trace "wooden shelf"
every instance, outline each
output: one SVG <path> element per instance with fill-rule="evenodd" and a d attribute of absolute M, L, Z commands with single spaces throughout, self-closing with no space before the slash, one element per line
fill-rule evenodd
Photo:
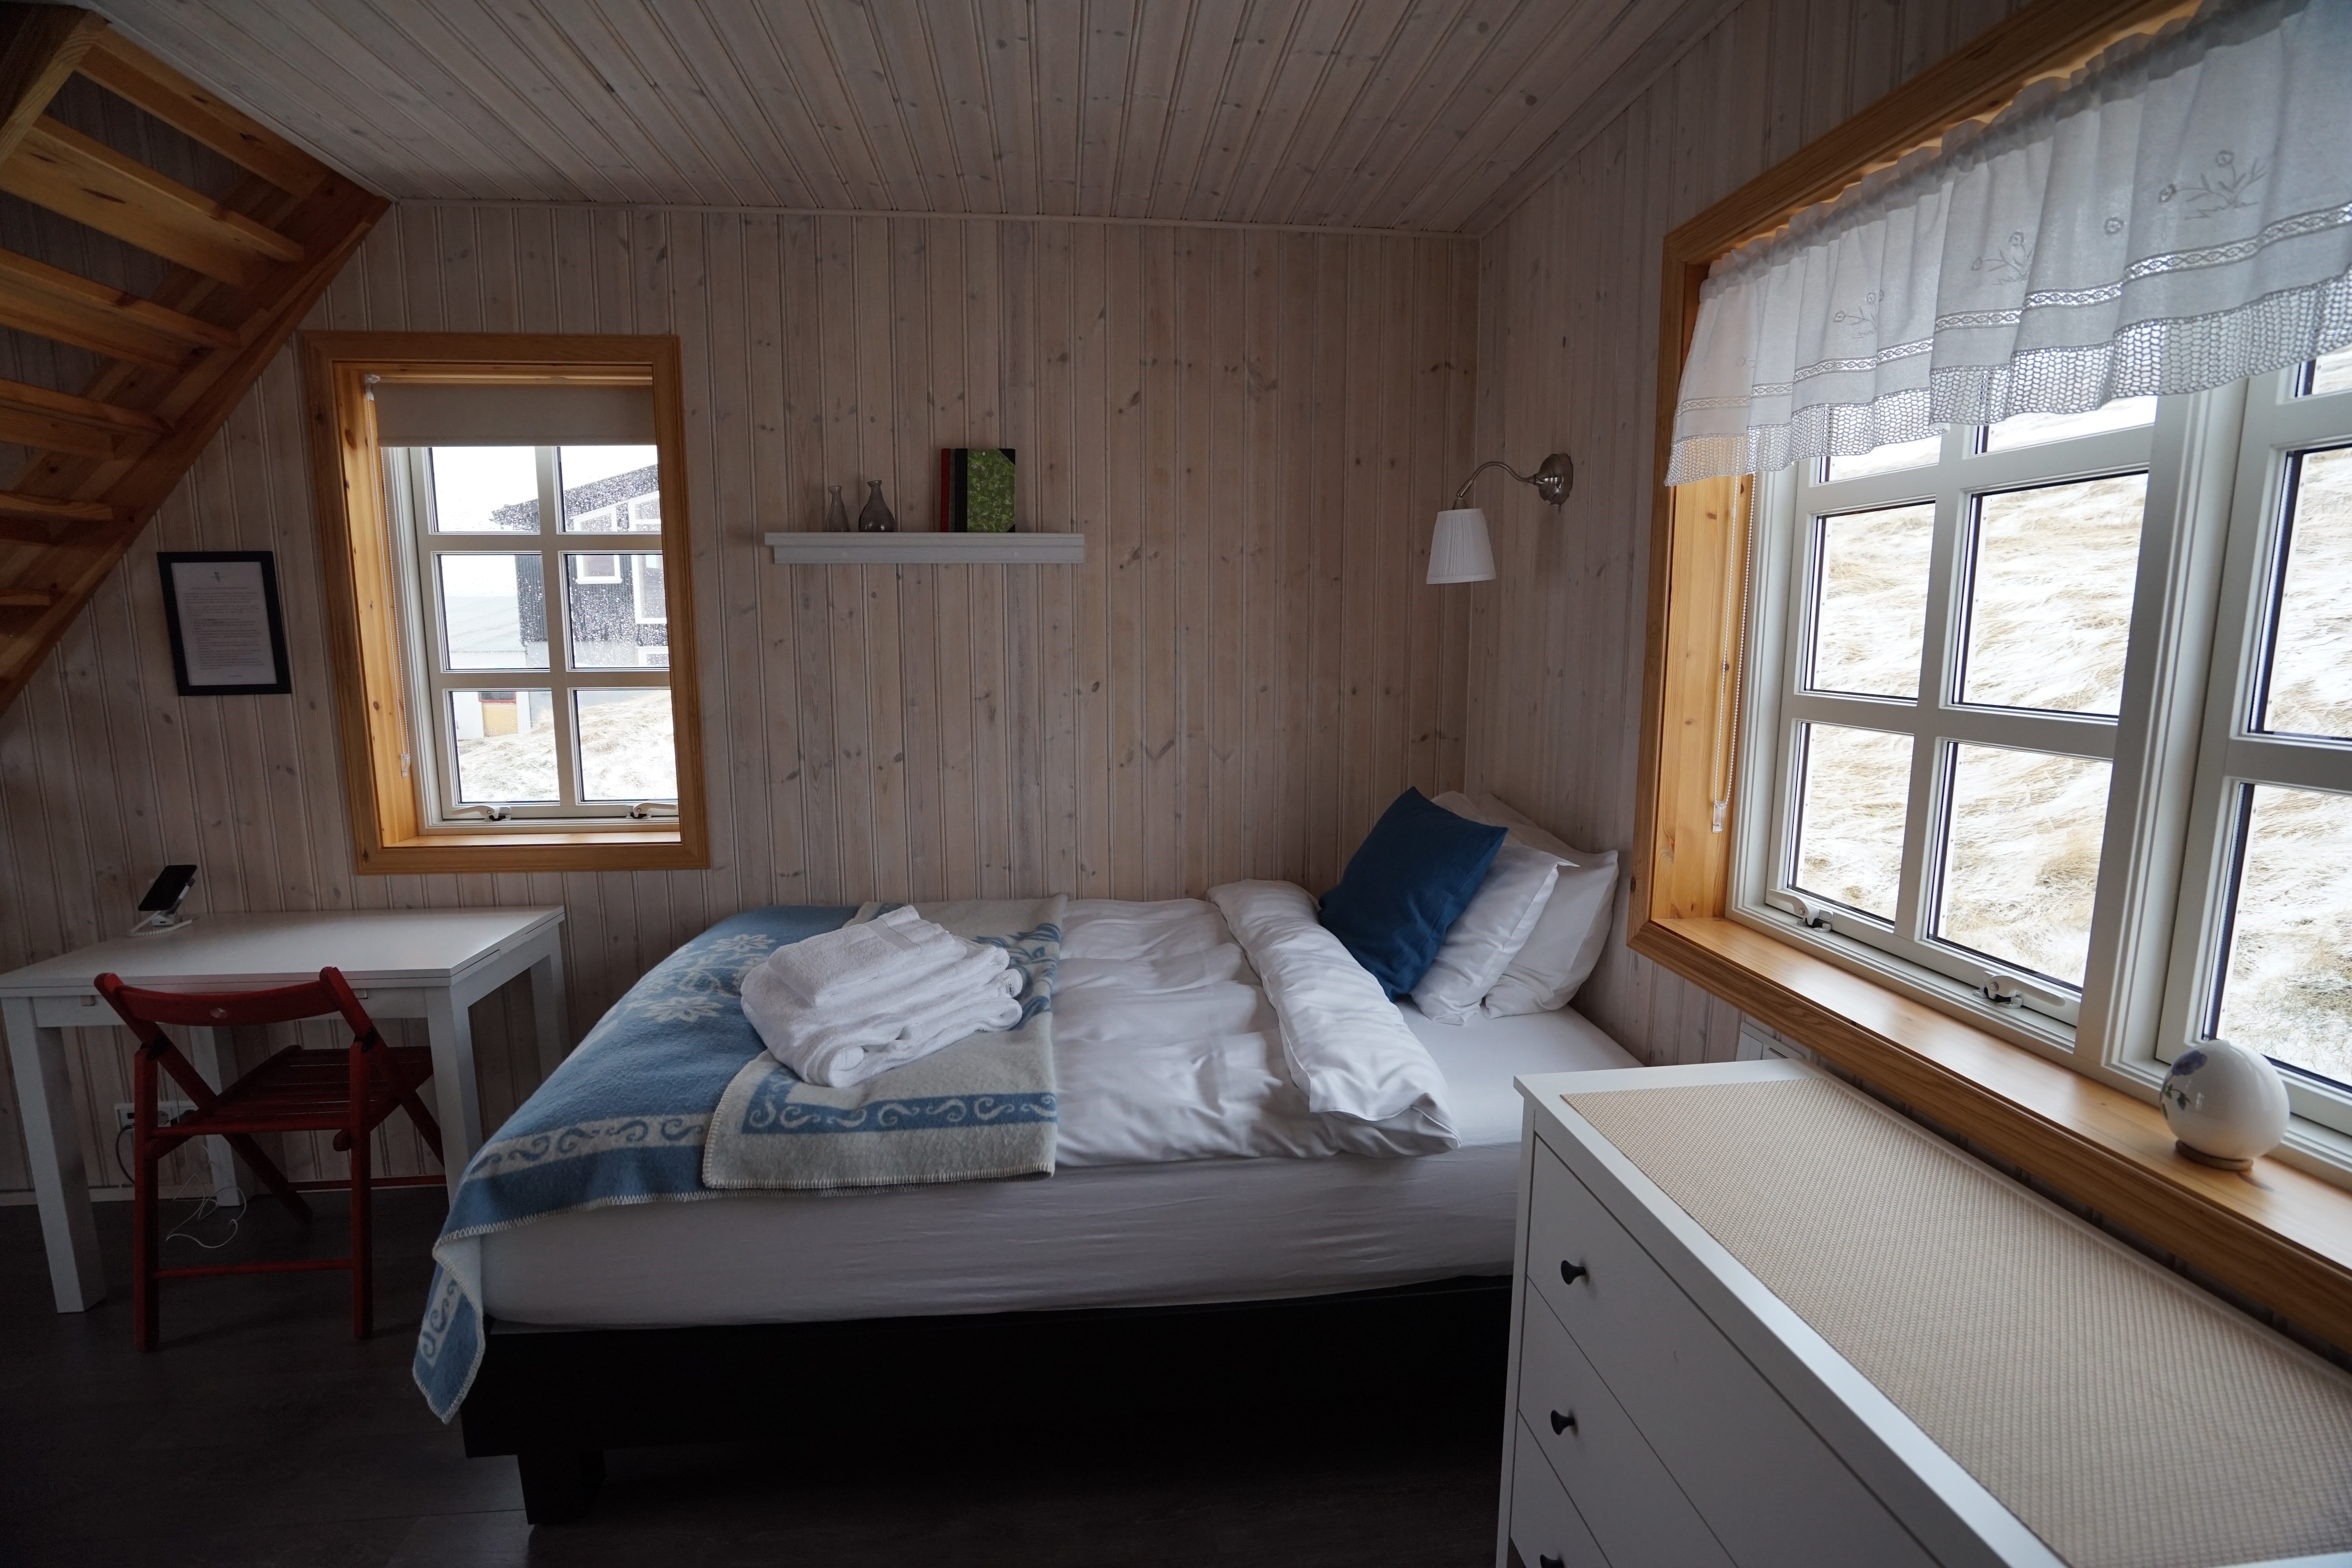
<path fill-rule="evenodd" d="M 764 536 L 777 564 L 857 565 L 899 563 L 940 564 L 1084 564 L 1085 535 L 1077 533 L 971 533 L 921 531 L 882 533 L 797 531 L 770 533 Z"/>

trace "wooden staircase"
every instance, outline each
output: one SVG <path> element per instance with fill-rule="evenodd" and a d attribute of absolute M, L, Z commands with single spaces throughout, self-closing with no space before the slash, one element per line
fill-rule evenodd
<path fill-rule="evenodd" d="M 78 395 L 0 378 L 0 440 L 34 448 L 0 500 L 0 710 L 5 709 L 388 205 L 114 33 L 98 15 L 61 5 L 0 5 L 0 189 L 176 264 L 152 298 L 142 298 L 0 249 L 0 324 L 103 355 L 99 370 Z M 236 190 L 216 202 L 47 117 L 54 96 L 77 73 L 246 170 Z"/>

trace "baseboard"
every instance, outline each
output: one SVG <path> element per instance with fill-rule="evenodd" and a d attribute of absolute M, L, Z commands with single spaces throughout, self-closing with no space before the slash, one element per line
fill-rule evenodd
<path fill-rule="evenodd" d="M 133 1188 L 127 1186 L 93 1187 L 89 1190 L 89 1202 L 129 1201 L 133 1195 Z M 0 1190 L 0 1207 L 32 1206 L 37 1202 L 37 1194 L 31 1189 Z"/>

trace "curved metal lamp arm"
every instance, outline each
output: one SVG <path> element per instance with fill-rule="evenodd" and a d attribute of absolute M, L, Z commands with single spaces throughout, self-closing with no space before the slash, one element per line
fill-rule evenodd
<path fill-rule="evenodd" d="M 1456 510 L 1465 506 L 1476 479 L 1489 468 L 1499 468 L 1517 480 L 1533 486 L 1543 500 L 1555 506 L 1562 505 L 1573 488 L 1573 464 L 1565 452 L 1556 452 L 1546 457 L 1532 474 L 1520 474 L 1500 459 L 1482 463 L 1458 490 L 1454 503 Z"/>

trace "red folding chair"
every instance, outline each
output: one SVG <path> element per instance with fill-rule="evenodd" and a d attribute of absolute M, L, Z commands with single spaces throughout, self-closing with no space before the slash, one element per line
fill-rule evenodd
<path fill-rule="evenodd" d="M 341 973 L 328 966 L 314 983 L 258 992 L 204 994 L 133 989 L 110 973 L 98 976 L 95 985 L 138 1038 L 134 1089 L 134 1336 L 140 1350 L 157 1344 L 160 1281 L 169 1279 L 342 1268 L 352 1272 L 353 1337 L 365 1340 L 372 1331 L 370 1133 L 397 1108 L 405 1108 L 437 1159 L 440 1154 L 439 1129 L 415 1092 L 431 1074 L 430 1052 L 425 1047 L 387 1046 Z M 255 1133 L 333 1130 L 333 1147 L 350 1152 L 351 1251 L 346 1258 L 162 1268 L 157 1213 L 159 1163 L 166 1152 L 194 1138 L 221 1135 L 299 1220 L 308 1222 L 311 1212 L 299 1191 L 253 1140 Z M 164 1024 L 207 1027 L 285 1022 L 339 1014 L 353 1034 L 349 1050 L 286 1047 L 216 1094 L 157 1026 Z M 158 1126 L 158 1068 L 171 1075 L 196 1109 L 168 1126 Z"/>

